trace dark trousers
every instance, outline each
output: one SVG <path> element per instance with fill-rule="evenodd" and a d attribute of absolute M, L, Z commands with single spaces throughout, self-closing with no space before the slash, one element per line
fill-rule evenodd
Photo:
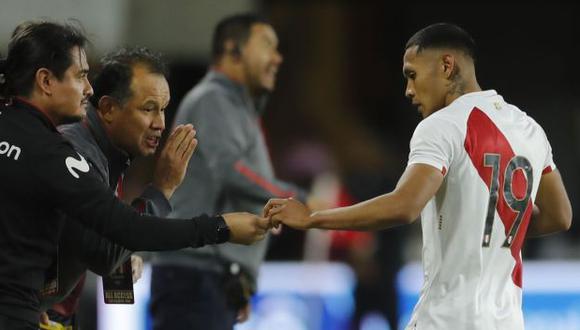
<path fill-rule="evenodd" d="M 226 299 L 222 287 L 222 276 L 214 271 L 206 271 L 178 266 L 154 266 L 152 271 L 151 288 L 151 299 L 150 310 L 153 322 L 153 330 L 232 330 L 237 316 L 237 311 L 230 308 L 226 305 Z"/>
<path fill-rule="evenodd" d="M 37 324 L 32 323 L 22 320 L 10 318 L 3 315 L 0 315 L 0 329 L 5 330 L 38 330 L 39 326 L 37 322 Z"/>

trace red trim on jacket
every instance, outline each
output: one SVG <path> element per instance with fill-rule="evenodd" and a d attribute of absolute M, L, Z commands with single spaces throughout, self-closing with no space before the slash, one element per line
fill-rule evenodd
<path fill-rule="evenodd" d="M 271 182 L 261 176 L 248 167 L 243 164 L 242 161 L 237 161 L 234 165 L 235 170 L 237 171 L 248 179 L 269 192 L 274 196 L 286 198 L 295 196 L 295 193 L 293 191 L 285 190 L 277 186 Z"/>

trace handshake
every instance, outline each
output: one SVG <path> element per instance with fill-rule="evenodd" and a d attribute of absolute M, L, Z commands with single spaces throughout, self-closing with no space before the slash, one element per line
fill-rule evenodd
<path fill-rule="evenodd" d="M 227 213 L 222 215 L 230 231 L 230 242 L 241 244 L 250 244 L 262 240 L 272 228 L 278 228 L 282 223 L 296 229 L 308 229 L 311 225 L 309 220 L 311 212 L 310 208 L 295 199 L 289 198 L 287 199 L 270 199 L 264 208 L 263 213 L 261 217 L 253 214 L 244 212 L 232 213 Z"/>

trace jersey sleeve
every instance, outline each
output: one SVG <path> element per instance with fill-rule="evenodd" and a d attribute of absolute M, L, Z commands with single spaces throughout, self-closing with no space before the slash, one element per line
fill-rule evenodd
<path fill-rule="evenodd" d="M 434 167 L 441 171 L 444 176 L 446 174 L 453 160 L 456 139 L 458 134 L 457 130 L 450 122 L 437 118 L 430 117 L 425 119 L 419 124 L 415 130 L 410 143 L 410 152 L 407 166 L 414 164 L 426 164 Z"/>
<path fill-rule="evenodd" d="M 553 159 L 553 153 L 551 145 L 545 133 L 546 132 L 542 132 L 544 133 L 546 149 L 546 155 L 542 170 L 542 174 L 546 174 L 551 172 L 556 169 L 556 165 Z"/>

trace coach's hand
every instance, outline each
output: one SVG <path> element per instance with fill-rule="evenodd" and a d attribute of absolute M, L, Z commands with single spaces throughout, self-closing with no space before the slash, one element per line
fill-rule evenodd
<path fill-rule="evenodd" d="M 252 307 L 251 302 L 248 302 L 246 305 L 239 310 L 238 311 L 237 320 L 236 318 L 236 323 L 242 323 L 248 320 L 251 314 Z"/>
<path fill-rule="evenodd" d="M 40 318 L 40 324 L 43 325 L 49 325 L 50 323 L 49 317 L 47 313 L 46 312 L 42 312 Z"/>
<path fill-rule="evenodd" d="M 189 161 L 197 145 L 197 139 L 195 139 L 196 131 L 190 123 L 186 125 L 180 125 L 175 128 L 168 138 L 163 149 L 160 154 L 156 164 L 153 179 L 153 185 L 161 191 L 168 200 L 172 196 L 176 188 L 180 185 L 184 178 Z"/>
<path fill-rule="evenodd" d="M 256 216 L 256 215 L 244 212 L 240 212 L 238 213 L 231 213 L 223 214 L 222 216 L 229 228 L 230 232 L 230 242 L 241 244 L 251 244 L 264 238 L 271 226 L 269 219 Z"/>
<path fill-rule="evenodd" d="M 144 265 L 143 259 L 139 256 L 135 255 L 131 255 L 132 278 L 134 285 L 142 276 Z"/>

